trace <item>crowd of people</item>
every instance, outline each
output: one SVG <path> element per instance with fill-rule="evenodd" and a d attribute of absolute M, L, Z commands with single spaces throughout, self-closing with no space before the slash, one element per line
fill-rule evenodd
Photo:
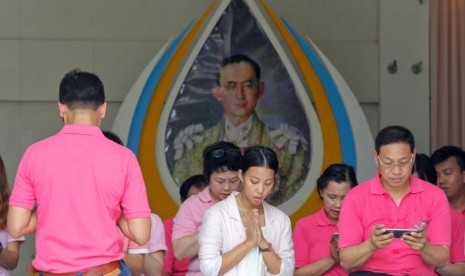
<path fill-rule="evenodd" d="M 34 144 L 27 149 L 20 163 L 11 194 L 7 183 L 4 164 L 0 158 L 0 275 L 8 275 L 18 264 L 20 246 L 27 234 L 36 233 L 36 253 L 29 272 L 35 275 L 239 275 L 465 275 L 465 152 L 456 146 L 446 146 L 436 150 L 430 157 L 416 152 L 414 137 L 407 128 L 400 126 L 386 126 L 376 135 L 373 156 L 378 169 L 372 178 L 359 184 L 353 167 L 346 164 L 330 164 L 317 180 L 317 189 L 322 205 L 320 210 L 299 220 L 293 230 L 289 216 L 266 201 L 275 190 L 280 168 L 280 158 L 274 150 L 265 145 L 253 145 L 243 148 L 231 142 L 219 141 L 206 146 L 202 152 L 203 173 L 187 177 L 180 187 L 181 204 L 175 217 L 164 221 L 150 211 L 143 177 L 136 156 L 112 133 L 101 131 L 100 126 L 106 110 L 103 84 L 95 74 L 75 70 L 66 74 L 60 84 L 58 108 L 65 126 L 59 133 Z"/>

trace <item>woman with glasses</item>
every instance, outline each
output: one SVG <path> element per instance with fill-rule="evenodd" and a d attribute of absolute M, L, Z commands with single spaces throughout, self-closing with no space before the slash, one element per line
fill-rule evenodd
<path fill-rule="evenodd" d="M 199 239 L 200 247 L 199 251 L 200 267 L 203 275 L 273 275 L 292 275 L 294 268 L 294 256 L 290 221 L 287 215 L 278 209 L 266 203 L 265 199 L 275 187 L 275 180 L 279 167 L 279 163 L 275 152 L 267 147 L 259 146 L 253 146 L 246 149 L 241 163 L 241 167 L 238 174 L 243 184 L 242 192 L 234 192 L 228 198 L 209 209 L 205 215 Z"/>
<path fill-rule="evenodd" d="M 214 204 L 225 199 L 234 191 L 238 190 L 240 185 L 240 181 L 238 173 L 240 167 L 241 155 L 239 148 L 235 145 L 231 143 L 222 141 L 209 146 L 203 151 L 203 168 L 205 177 L 208 182 L 208 186 L 201 192 L 188 198 L 180 207 L 174 219 L 173 232 L 172 231 L 173 251 L 176 259 L 181 260 L 191 258 L 188 268 L 187 275 L 201 275 L 197 255 L 199 247 L 198 234 L 202 226 L 202 221 L 205 211 Z"/>
<path fill-rule="evenodd" d="M 294 230 L 293 236 L 295 255 L 295 266 L 296 270 L 295 275 L 348 275 L 348 272 L 341 267 L 339 263 L 338 236 L 338 223 L 342 202 L 347 192 L 358 184 L 354 170 L 351 166 L 344 164 L 331 164 L 317 180 L 317 187 L 323 206 L 318 212 L 307 217 L 300 219 L 297 223 Z"/>

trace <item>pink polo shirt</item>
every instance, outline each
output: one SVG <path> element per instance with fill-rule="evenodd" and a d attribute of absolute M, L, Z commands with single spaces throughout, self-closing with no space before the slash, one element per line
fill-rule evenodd
<path fill-rule="evenodd" d="M 164 221 L 165 235 L 166 244 L 168 248 L 164 258 L 164 266 L 163 271 L 171 275 L 178 276 L 183 276 L 187 273 L 188 266 L 190 259 L 186 259 L 181 261 L 176 260 L 174 256 L 172 244 L 172 231 L 174 222 L 173 217 Z"/>
<path fill-rule="evenodd" d="M 450 246 L 451 230 L 450 210 L 447 199 L 443 191 L 437 187 L 415 177 L 410 176 L 410 189 L 398 206 L 385 190 L 380 181 L 380 177 L 377 173 L 373 178 L 357 186 L 349 191 L 343 203 L 339 220 L 339 244 L 341 248 L 358 245 L 370 237 L 372 228 L 377 224 L 384 224 L 386 228 L 412 228 L 422 222 L 427 222 L 427 237 L 429 242 L 434 245 Z M 356 269 L 397 275 L 434 275 L 434 267 L 425 263 L 419 253 L 411 248 L 399 239 L 395 239 L 392 243 L 386 247 L 378 250 L 361 266 Z"/>
<path fill-rule="evenodd" d="M 172 238 L 173 243 L 176 240 L 186 236 L 199 233 L 202 223 L 203 217 L 207 209 L 211 207 L 215 202 L 210 194 L 210 187 L 208 186 L 203 191 L 190 197 L 182 203 L 174 219 Z M 191 259 L 188 267 L 188 271 L 187 275 L 201 275 L 200 270 L 200 266 L 198 256 Z"/>
<path fill-rule="evenodd" d="M 80 271 L 123 258 L 123 240 L 117 223 L 122 213 L 127 218 L 149 218 L 150 214 L 145 187 L 140 168 L 134 154 L 126 148 L 106 139 L 98 127 L 77 125 L 65 125 L 59 133 L 32 145 L 27 149 L 20 163 L 9 205 L 32 210 L 37 203 L 36 254 L 33 265 L 37 270 L 58 273 Z"/>
<path fill-rule="evenodd" d="M 323 258 L 331 256 L 331 247 L 330 242 L 334 233 L 338 231 L 338 227 L 331 222 L 326 215 L 324 208 L 321 208 L 317 213 L 303 218 L 298 221 L 294 229 L 293 236 L 295 259 L 295 267 L 300 268 L 304 266 L 315 262 Z M 324 275 L 332 276 L 333 275 L 348 275 L 348 272 L 339 265 L 341 264 L 335 264 L 330 270 L 326 271 Z"/>
<path fill-rule="evenodd" d="M 465 262 L 465 247 L 464 243 L 465 227 L 465 220 L 461 213 L 454 209 L 450 208 L 451 211 L 452 231 L 449 262 L 451 263 L 460 262 Z"/>

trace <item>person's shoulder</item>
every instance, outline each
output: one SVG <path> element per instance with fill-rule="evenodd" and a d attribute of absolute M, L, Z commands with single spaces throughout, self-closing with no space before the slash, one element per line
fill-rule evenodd
<path fill-rule="evenodd" d="M 317 217 L 319 211 L 318 211 L 314 213 L 301 218 L 296 222 L 296 224 L 295 228 L 301 227 L 305 227 L 307 225 L 315 224 L 313 223 L 316 221 Z"/>
<path fill-rule="evenodd" d="M 180 130 L 176 136 L 173 141 L 173 148 L 175 152 L 174 160 L 179 160 L 183 158 L 192 152 L 202 153 L 204 147 L 215 142 L 219 140 L 220 124 L 218 124 L 206 129 L 203 125 L 199 123 L 200 124 L 192 124 L 187 126 Z"/>
<path fill-rule="evenodd" d="M 281 123 L 277 128 L 269 128 L 269 135 L 272 141 L 273 147 L 279 150 L 284 150 L 291 154 L 295 154 L 299 150 L 307 151 L 309 147 L 307 140 L 299 129 L 291 125 L 285 123 Z"/>
<path fill-rule="evenodd" d="M 152 228 L 155 225 L 159 226 L 163 224 L 162 220 L 161 219 L 157 214 L 153 213 L 151 213 L 150 219 L 151 217 Z"/>

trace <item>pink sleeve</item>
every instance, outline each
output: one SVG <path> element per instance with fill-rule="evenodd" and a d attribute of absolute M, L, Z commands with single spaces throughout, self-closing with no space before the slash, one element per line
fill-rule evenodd
<path fill-rule="evenodd" d="M 148 203 L 147 195 L 145 186 L 140 167 L 134 155 L 132 153 L 128 155 L 127 169 L 128 173 L 126 183 L 126 188 L 123 195 L 121 204 L 122 206 L 124 216 L 128 219 L 135 218 L 146 218 L 150 217 L 151 212 Z"/>
<path fill-rule="evenodd" d="M 175 260 L 172 247 L 171 236 L 173 224 L 173 219 L 167 219 L 169 220 L 165 220 L 164 224 L 165 234 L 165 240 L 167 248 L 167 250 L 164 259 L 164 266 L 163 271 L 170 274 L 173 272 L 174 260 Z"/>
<path fill-rule="evenodd" d="M 167 248 L 165 242 L 165 238 L 164 227 L 162 222 L 158 215 L 152 213 L 151 218 L 152 223 L 151 232 L 151 236 L 149 242 L 149 249 L 150 253 L 153 253 L 159 251 L 167 251 Z"/>
<path fill-rule="evenodd" d="M 294 249 L 295 259 L 295 267 L 298 268 L 308 264 L 309 257 L 308 254 L 309 250 L 308 237 L 306 230 L 306 226 L 304 222 L 305 221 L 298 221 L 294 229 L 293 236 Z M 311 234 L 315 236 L 316 233 Z"/>
<path fill-rule="evenodd" d="M 13 206 L 27 209 L 32 210 L 36 202 L 34 189 L 33 184 L 30 180 L 29 174 L 30 170 L 29 165 L 29 151 L 27 150 L 24 155 L 19 165 L 12 193 L 9 200 L 9 205 Z"/>
<path fill-rule="evenodd" d="M 194 218 L 194 214 L 190 211 L 195 203 L 194 201 L 195 197 L 191 197 L 182 204 L 181 205 L 174 219 L 174 222 L 172 236 L 172 241 L 179 239 L 186 236 L 191 235 L 198 233 L 197 227 Z"/>
<path fill-rule="evenodd" d="M 364 241 L 364 231 L 357 204 L 359 200 L 352 189 L 347 195 L 343 202 L 339 219 L 339 247 L 342 248 L 350 246 L 357 245 Z M 372 231 L 370 229 L 366 231 Z"/>
<path fill-rule="evenodd" d="M 450 263 L 461 262 L 465 262 L 465 248 L 464 244 L 465 226 L 465 222 L 461 214 L 455 210 L 451 208 L 452 230 L 451 242 L 450 253 Z"/>
<path fill-rule="evenodd" d="M 427 226 L 427 236 L 430 243 L 434 245 L 443 245 L 450 246 L 451 242 L 451 222 L 450 207 L 446 196 L 444 192 L 440 192 L 437 196 L 434 197 L 431 208 L 431 215 L 430 220 Z"/>

